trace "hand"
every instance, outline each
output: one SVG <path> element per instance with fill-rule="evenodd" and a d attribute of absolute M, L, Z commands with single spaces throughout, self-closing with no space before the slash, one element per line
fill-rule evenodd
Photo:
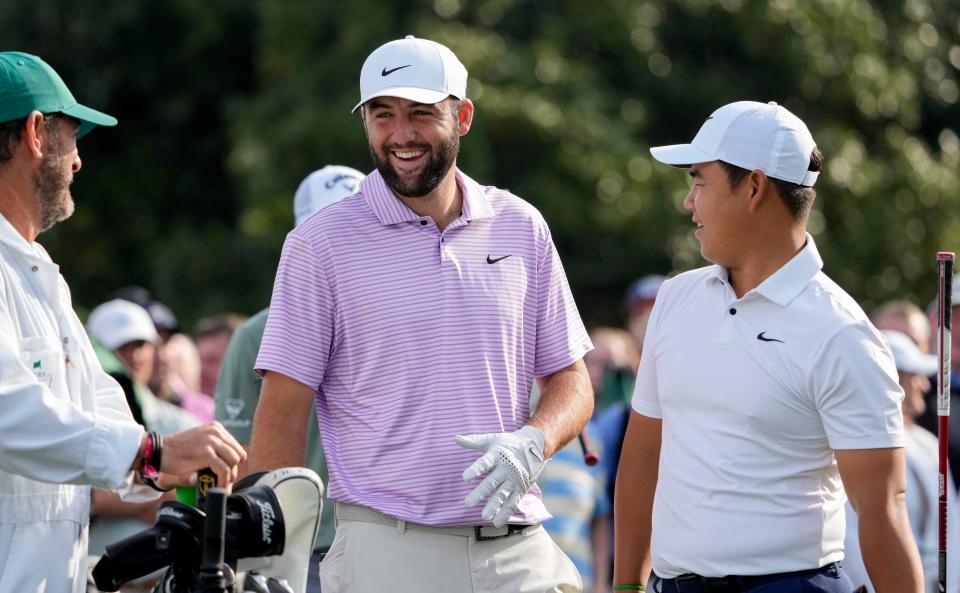
<path fill-rule="evenodd" d="M 528 425 L 512 433 L 496 433 L 456 436 L 456 442 L 462 447 L 485 452 L 480 458 L 464 471 L 463 476 L 465 482 L 472 482 L 484 474 L 489 474 L 465 499 L 466 506 L 472 508 L 489 495 L 490 497 L 482 512 L 482 517 L 498 527 L 506 525 L 524 495 L 542 471 L 544 464 L 544 433 L 535 427 Z"/>
<path fill-rule="evenodd" d="M 197 479 L 190 475 L 198 470 L 209 467 L 217 476 L 218 484 L 225 487 L 238 479 L 238 464 L 246 459 L 246 453 L 242 446 L 217 422 L 211 422 L 207 424 L 163 437 L 163 448 L 160 472 L 165 484 L 181 484 Z"/>

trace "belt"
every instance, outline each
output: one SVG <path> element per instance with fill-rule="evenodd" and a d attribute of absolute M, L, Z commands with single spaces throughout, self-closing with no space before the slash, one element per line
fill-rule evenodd
<path fill-rule="evenodd" d="M 501 539 L 521 532 L 539 525 L 515 525 L 511 524 L 501 527 L 496 527 L 492 525 L 474 526 L 440 526 L 428 525 L 405 521 L 380 512 L 370 507 L 341 503 L 336 503 L 335 514 L 337 520 L 358 521 L 365 522 L 435 534 L 468 537 L 473 537 L 478 541 Z"/>
<path fill-rule="evenodd" d="M 659 579 L 657 590 L 660 593 L 743 593 L 752 589 L 769 583 L 794 577 L 809 576 L 822 573 L 837 576 L 840 572 L 840 563 L 834 562 L 819 568 L 763 575 L 756 575 L 713 577 L 706 577 L 694 574 L 686 574 L 670 579 Z"/>

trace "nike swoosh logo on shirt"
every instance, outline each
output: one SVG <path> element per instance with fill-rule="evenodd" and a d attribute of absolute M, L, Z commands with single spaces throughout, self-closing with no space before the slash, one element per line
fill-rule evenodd
<path fill-rule="evenodd" d="M 488 254 L 486 261 L 489 264 L 494 264 L 500 261 L 509 257 L 511 255 L 507 255 L 496 258 L 493 258 L 489 255 Z"/>
<path fill-rule="evenodd" d="M 757 339 L 761 341 L 768 342 L 773 342 L 786 343 L 783 341 L 778 339 L 765 337 L 765 332 L 762 332 L 757 335 Z"/>

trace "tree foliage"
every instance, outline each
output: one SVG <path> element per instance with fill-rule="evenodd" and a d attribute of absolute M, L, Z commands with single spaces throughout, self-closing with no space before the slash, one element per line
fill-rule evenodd
<path fill-rule="evenodd" d="M 251 312 L 267 302 L 281 243 L 292 222 L 291 200 L 298 182 L 312 170 L 330 162 L 371 169 L 361 121 L 349 112 L 357 100 L 359 69 L 368 53 L 380 44 L 410 33 L 451 46 L 470 71 L 469 93 L 477 105 L 476 124 L 462 144 L 461 167 L 480 182 L 506 187 L 538 206 L 550 224 L 584 317 L 591 323 L 618 323 L 622 290 L 637 275 L 702 266 L 689 217 L 680 204 L 688 188 L 685 174 L 651 161 L 648 146 L 689 140 L 712 109 L 736 99 L 777 100 L 806 120 L 828 161 L 809 226 L 827 262 L 826 271 L 867 306 L 901 295 L 924 305 L 933 296 L 934 252 L 958 248 L 960 200 L 958 74 L 960 67 L 960 4 L 946 0 L 600 0 L 360 1 L 336 4 L 288 0 L 253 3 L 187 0 L 164 3 L 136 1 L 106 6 L 89 1 L 13 0 L 0 7 L 0 26 L 9 47 L 40 54 L 59 70 L 80 100 L 118 116 L 118 129 L 92 133 L 81 145 L 85 166 L 76 183 L 77 215 L 42 238 L 65 271 L 78 303 L 90 307 L 120 284 L 144 283 L 188 320 L 223 308 Z"/>

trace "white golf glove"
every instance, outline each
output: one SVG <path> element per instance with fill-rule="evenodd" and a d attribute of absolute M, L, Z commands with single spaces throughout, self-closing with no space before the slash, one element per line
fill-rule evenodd
<path fill-rule="evenodd" d="M 498 527 L 505 526 L 517 507 L 522 497 L 540 474 L 545 463 L 544 454 L 544 432 L 528 425 L 512 433 L 493 433 L 455 436 L 456 442 L 462 447 L 485 452 L 480 458 L 463 472 L 464 481 L 469 483 L 486 474 L 485 478 L 465 499 L 466 506 L 472 508 L 485 498 L 490 497 L 482 512 L 482 517 Z"/>

